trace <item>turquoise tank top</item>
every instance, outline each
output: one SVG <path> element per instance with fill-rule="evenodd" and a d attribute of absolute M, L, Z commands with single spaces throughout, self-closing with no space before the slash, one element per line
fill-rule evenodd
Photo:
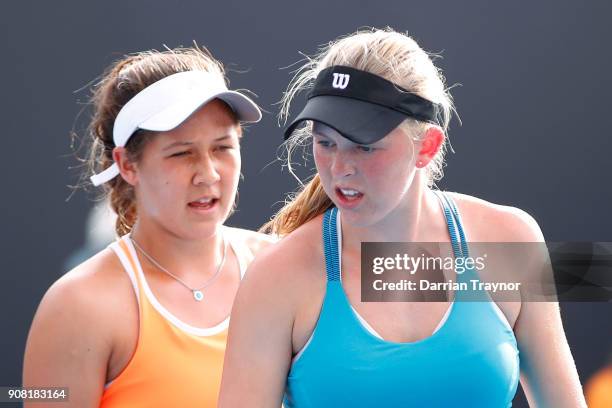
<path fill-rule="evenodd" d="M 333 208 L 325 213 L 323 220 L 323 237 L 327 276 L 326 292 L 317 324 L 309 341 L 293 362 L 287 380 L 284 401 L 286 408 L 369 407 L 470 407 L 487 408 L 510 407 L 517 388 L 519 375 L 519 354 L 515 336 L 505 317 L 486 291 L 456 292 L 445 319 L 431 336 L 415 342 L 401 343 L 387 341 L 368 330 L 367 325 L 351 306 L 342 287 L 339 243 L 338 210 Z M 458 211 L 450 196 L 436 192 L 443 208 L 455 257 L 468 256 L 468 250 Z M 478 279 L 477 270 L 469 269 L 457 276 L 457 282 Z M 467 301 L 466 295 L 474 297 Z"/>

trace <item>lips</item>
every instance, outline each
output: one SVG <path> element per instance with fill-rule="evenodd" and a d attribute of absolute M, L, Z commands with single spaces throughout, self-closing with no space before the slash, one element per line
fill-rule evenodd
<path fill-rule="evenodd" d="M 343 195 L 349 198 L 356 198 L 363 195 L 362 193 L 357 190 L 350 188 L 346 188 L 338 187 L 337 190 Z"/>
<path fill-rule="evenodd" d="M 364 194 L 358 190 L 348 187 L 336 187 L 335 192 L 340 204 L 344 207 L 348 208 L 356 206 L 361 200 L 363 198 Z"/>
<path fill-rule="evenodd" d="M 202 197 L 198 199 L 190 202 L 188 204 L 189 207 L 200 210 L 205 210 L 213 208 L 217 203 L 220 199 L 213 197 Z"/>

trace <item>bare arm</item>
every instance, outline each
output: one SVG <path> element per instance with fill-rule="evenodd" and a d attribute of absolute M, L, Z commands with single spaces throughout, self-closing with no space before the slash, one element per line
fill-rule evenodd
<path fill-rule="evenodd" d="M 282 259 L 273 259 L 268 250 L 266 253 L 256 259 L 250 266 L 238 292 L 232 311 L 219 403 L 219 408 L 240 407 L 280 407 L 292 353 L 292 327 L 294 318 L 293 291 L 291 287 L 290 270 L 281 267 L 283 263 Z"/>
<path fill-rule="evenodd" d="M 107 364 L 111 350 L 110 343 L 104 329 L 104 317 L 99 312 L 99 308 L 92 296 L 96 291 L 80 279 L 74 279 L 69 276 L 61 279 L 49 289 L 40 304 L 29 332 L 24 359 L 23 382 L 24 386 L 37 387 L 67 387 L 69 395 L 68 402 L 35 403 L 31 406 L 39 407 L 95 407 L 99 405 L 105 380 Z M 25 403 L 26 408 L 31 404 Z"/>
<path fill-rule="evenodd" d="M 553 407 L 557 408 L 570 407 L 587 407 L 574 361 L 564 332 L 558 302 L 542 302 L 524 301 L 521 306 L 521 310 L 516 322 L 514 329 L 517 340 L 521 358 L 521 383 L 531 407 L 544 408 Z M 544 242 L 544 238 L 540 229 L 535 220 L 522 211 L 517 211 L 514 216 L 520 230 L 516 232 L 520 240 L 526 242 Z M 551 272 L 549 265 L 548 254 L 543 254 L 543 259 L 535 259 L 536 267 L 528 269 L 545 274 L 544 278 L 550 281 Z"/>
<path fill-rule="evenodd" d="M 521 383 L 531 407 L 587 407 L 574 362 L 563 329 L 558 304 L 554 302 L 531 302 L 524 303 L 515 327 L 515 331 L 521 356 Z"/>

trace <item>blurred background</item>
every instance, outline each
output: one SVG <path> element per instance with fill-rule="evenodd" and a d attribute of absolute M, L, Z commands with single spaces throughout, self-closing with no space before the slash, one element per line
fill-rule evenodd
<path fill-rule="evenodd" d="M 228 224 L 255 229 L 265 222 L 297 183 L 277 159 L 282 136 L 276 118 L 280 96 L 292 75 L 288 66 L 317 51 L 319 45 L 364 26 L 389 27 L 410 33 L 427 51 L 442 53 L 436 64 L 443 69 L 449 86 L 461 83 L 452 90 L 463 125 L 454 119 L 449 135 L 455 153 L 449 153 L 441 187 L 527 210 L 539 223 L 548 241 L 612 241 L 612 165 L 610 161 L 609 98 L 611 91 L 611 3 L 602 1 L 468 2 L 357 1 L 254 2 L 227 0 L 222 2 L 186 1 L 125 1 L 83 2 L 58 0 L 51 2 L 20 1 L 5 4 L 0 16 L 2 103 L 2 197 L 0 211 L 3 222 L 1 291 L 0 386 L 20 385 L 22 356 L 29 327 L 37 306 L 46 289 L 92 248 L 106 245 L 109 238 L 95 220 L 105 219 L 104 207 L 88 218 L 96 197 L 81 190 L 74 192 L 68 186 L 77 183 L 80 170 L 69 140 L 71 131 L 82 137 L 90 114 L 86 105 L 90 86 L 108 65 L 124 54 L 154 48 L 189 46 L 194 41 L 206 46 L 228 67 L 232 88 L 249 88 L 267 113 L 261 123 L 249 127 L 243 142 L 243 173 L 238 210 Z M 611 303 L 563 303 L 561 307 L 566 332 L 583 384 L 607 364 L 612 347 L 612 307 Z M 520 390 L 513 406 L 526 407 Z M 299 174 L 311 174 L 312 163 L 308 161 Z"/>

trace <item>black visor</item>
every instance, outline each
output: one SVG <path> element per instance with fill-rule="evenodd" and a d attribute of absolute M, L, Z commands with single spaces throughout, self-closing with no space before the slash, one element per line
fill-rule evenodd
<path fill-rule="evenodd" d="M 410 92 L 379 76 L 367 72 L 344 66 L 332 66 L 321 71 L 317 77 L 313 89 L 309 94 L 307 103 L 302 111 L 285 130 L 285 139 L 289 138 L 300 123 L 306 120 L 318 121 L 333 128 L 351 141 L 361 144 L 371 144 L 383 138 L 408 117 L 421 121 L 439 124 L 440 107 L 430 101 Z"/>

